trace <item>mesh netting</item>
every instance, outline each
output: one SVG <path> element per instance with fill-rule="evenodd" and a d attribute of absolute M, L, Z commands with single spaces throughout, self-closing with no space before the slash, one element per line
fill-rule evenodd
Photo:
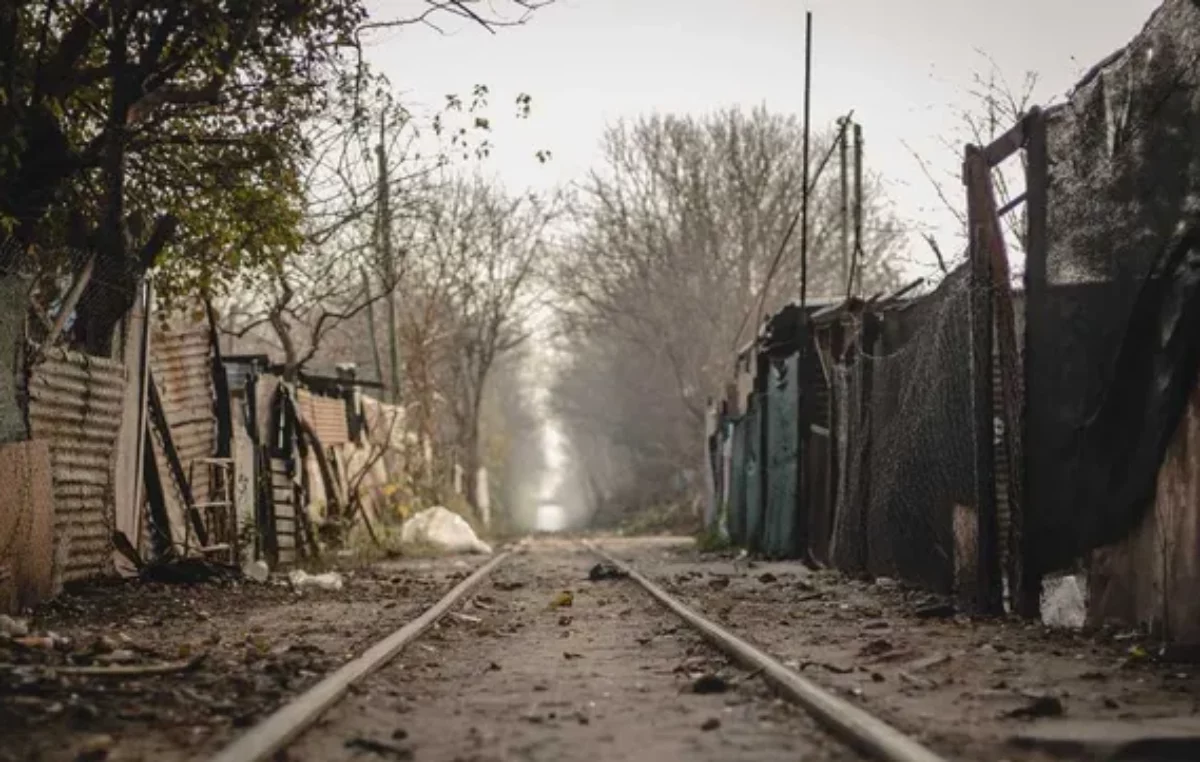
<path fill-rule="evenodd" d="M 973 505 L 974 476 L 969 273 L 964 267 L 950 274 L 935 292 L 890 317 L 875 349 L 857 353 L 855 361 L 835 368 L 834 384 L 842 462 L 831 557 L 838 568 L 909 580 L 933 590 L 950 592 L 954 584 L 952 518 L 955 505 Z"/>
<path fill-rule="evenodd" d="M 1187 302 L 1144 290 L 1148 274 L 1177 243 L 1183 227 L 1195 227 L 1195 198 L 1200 197 L 1200 157 L 1195 141 L 1200 132 L 1200 10 L 1193 1 L 1167 0 L 1131 45 L 1080 83 L 1065 106 L 1048 112 L 1047 132 L 1050 167 L 1047 290 L 1029 293 L 1027 421 L 1027 529 L 1033 538 L 1034 565 L 1044 572 L 1063 567 L 1094 546 L 1120 538 L 1135 524 L 1153 495 L 1154 473 L 1182 405 L 1180 390 L 1194 384 L 1194 371 L 1184 367 L 1182 345 L 1193 343 L 1197 328 L 1180 319 Z M 1186 272 L 1159 268 L 1163 279 L 1179 284 Z"/>

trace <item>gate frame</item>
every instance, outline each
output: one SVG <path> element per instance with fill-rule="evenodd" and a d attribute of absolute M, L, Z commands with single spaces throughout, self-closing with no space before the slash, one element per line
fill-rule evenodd
<path fill-rule="evenodd" d="M 1024 533 L 1028 470 L 1024 446 L 1027 427 L 1027 411 L 1024 395 L 1031 366 L 1029 334 L 1040 324 L 1037 309 L 1046 291 L 1048 176 L 1045 111 L 1035 106 L 1012 128 L 985 147 L 966 146 L 962 174 L 967 191 L 971 273 L 972 359 L 973 402 L 976 437 L 977 585 L 974 606 L 983 614 L 1004 614 L 999 542 L 1007 546 L 1007 574 L 1015 612 L 1030 619 L 1040 614 L 1041 575 L 1030 563 L 1032 538 Z M 1025 362 L 1017 345 L 1008 253 L 1000 219 L 1022 203 L 1026 204 L 1025 331 Z M 1003 400 L 1004 430 L 1000 445 L 1007 449 L 1009 519 L 1008 536 L 1000 538 L 996 500 L 993 364 L 993 329 L 997 345 Z M 1022 150 L 1025 154 L 1026 190 L 1001 208 L 997 204 L 990 171 Z"/>

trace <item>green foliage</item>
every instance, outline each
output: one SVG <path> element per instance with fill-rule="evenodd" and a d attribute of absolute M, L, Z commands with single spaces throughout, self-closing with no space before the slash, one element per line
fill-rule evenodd
<path fill-rule="evenodd" d="M 405 20 L 368 19 L 366 0 L 145 0 L 135 3 L 110 3 L 103 0 L 8 0 L 0 10 L 0 234 L 16 236 L 28 266 L 45 274 L 45 288 L 54 289 L 58 273 L 74 264 L 61 254 L 70 249 L 99 249 L 108 292 L 130 291 L 147 263 L 141 255 L 157 253 L 156 291 L 170 303 L 180 297 L 229 291 L 259 273 L 278 272 L 283 262 L 313 243 L 308 179 L 321 161 L 321 144 L 333 124 L 346 145 L 367 143 L 379 126 L 375 117 L 385 108 L 410 119 L 391 96 L 390 85 L 363 65 L 360 35 L 367 26 L 402 24 Z M 431 125 L 436 135 L 447 129 L 448 148 L 425 159 L 431 168 L 448 164 L 449 155 L 486 158 L 491 121 L 486 114 L 489 87 L 479 84 L 466 96 L 450 95 Z M 145 248 L 157 223 L 169 219 L 176 223 L 161 252 Z M 516 101 L 519 118 L 529 115 L 531 98 L 523 93 Z"/>
<path fill-rule="evenodd" d="M 714 553 L 729 550 L 733 546 L 728 536 L 723 534 L 717 530 L 711 528 L 707 528 L 702 530 L 695 535 L 695 539 L 696 547 L 699 551 L 707 553 Z"/>

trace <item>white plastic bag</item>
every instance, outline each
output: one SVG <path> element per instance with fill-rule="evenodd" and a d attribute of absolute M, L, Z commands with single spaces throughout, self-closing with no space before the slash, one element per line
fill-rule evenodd
<path fill-rule="evenodd" d="M 309 575 L 305 571 L 297 569 L 292 571 L 289 575 L 289 579 L 294 587 L 298 589 L 313 588 L 329 591 L 340 591 L 344 584 L 342 576 L 336 572 L 329 572 L 317 575 Z"/>
<path fill-rule="evenodd" d="M 1044 581 L 1041 608 L 1043 623 L 1047 626 L 1057 628 L 1079 629 L 1083 627 L 1086 619 L 1087 602 L 1086 579 L 1081 575 L 1068 574 L 1057 578 L 1048 578 Z"/>
<path fill-rule="evenodd" d="M 468 523 L 460 516 L 441 506 L 435 506 L 418 513 L 407 520 L 403 525 L 401 531 L 401 544 L 428 544 L 448 553 L 469 553 L 489 555 L 493 552 L 491 547 L 478 538 Z"/>

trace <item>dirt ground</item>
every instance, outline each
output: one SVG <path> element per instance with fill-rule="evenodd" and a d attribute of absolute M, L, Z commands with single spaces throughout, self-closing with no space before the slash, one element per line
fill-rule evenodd
<path fill-rule="evenodd" d="M 129 582 L 88 587 L 66 594 L 34 613 L 27 637 L 0 637 L 0 760 L 30 762 L 88 759 L 131 760 L 177 760 L 206 758 L 239 732 L 430 605 L 468 573 L 478 558 L 392 561 L 370 568 L 341 571 L 345 584 L 342 590 L 294 589 L 285 577 L 265 583 L 174 585 Z M 65 675 L 51 668 L 141 666 L 164 663 L 185 664 L 192 668 L 171 674 L 130 678 Z"/>
<path fill-rule="evenodd" d="M 796 563 L 748 563 L 733 557 L 697 553 L 689 543 L 608 541 L 603 544 L 678 597 L 817 681 L 861 702 L 865 708 L 950 758 L 969 760 L 1034 760 L 1046 758 L 1044 743 L 1028 749 L 1029 735 L 1093 733 L 1098 727 L 1078 721 L 1100 721 L 1099 731 L 1144 727 L 1147 719 L 1172 718 L 1199 738 L 1200 680 L 1195 666 L 1158 663 L 1152 646 L 1133 633 L 1062 631 L 1020 621 L 976 621 L 955 615 L 933 597 L 885 579 L 872 583 L 852 581 L 830 572 L 811 572 Z M 1092 745 L 1059 740 L 1055 748 L 1071 759 L 1086 758 Z M 1200 749 L 1195 746 L 1144 759 L 1200 759 Z"/>
<path fill-rule="evenodd" d="M 733 667 L 628 579 L 587 579 L 595 558 L 567 539 L 540 539 L 494 572 L 461 607 L 352 692 L 281 757 L 298 762 L 325 760 L 775 760 L 846 760 L 858 757 L 818 729 L 806 714 L 775 698 L 762 681 Z M 1054 631 L 1015 620 L 978 622 L 956 615 L 940 601 L 892 581 L 861 582 L 787 563 L 757 563 L 727 555 L 701 554 L 687 540 L 605 538 L 600 543 L 706 615 L 954 760 L 1028 762 L 1050 758 L 1045 739 L 1030 747 L 1029 736 L 1059 733 L 1059 757 L 1088 760 L 1100 746 L 1075 743 L 1079 736 L 1144 726 L 1150 718 L 1180 724 L 1199 739 L 1200 684 L 1195 667 L 1163 663 L 1135 633 Z M 207 758 L 252 724 L 426 608 L 468 574 L 479 558 L 393 561 L 344 572 L 342 590 L 295 589 L 284 577 L 267 582 L 182 585 L 135 583 L 100 585 L 75 591 L 33 613 L 26 633 L 0 631 L 0 760 L 190 760 Z M 165 664 L 170 674 L 133 676 L 78 674 Z M 1132 760 L 1200 760 L 1194 745 Z"/>
<path fill-rule="evenodd" d="M 860 759 L 820 731 L 804 713 L 776 699 L 760 681 L 731 666 L 629 580 L 588 581 L 589 570 L 598 560 L 572 543 L 542 539 L 528 553 L 511 559 L 458 611 L 371 678 L 289 749 L 286 758 L 295 762 L 354 759 L 403 759 L 484 762 L 495 760 L 814 760 Z M 571 606 L 555 606 L 564 591 L 571 592 Z"/>

